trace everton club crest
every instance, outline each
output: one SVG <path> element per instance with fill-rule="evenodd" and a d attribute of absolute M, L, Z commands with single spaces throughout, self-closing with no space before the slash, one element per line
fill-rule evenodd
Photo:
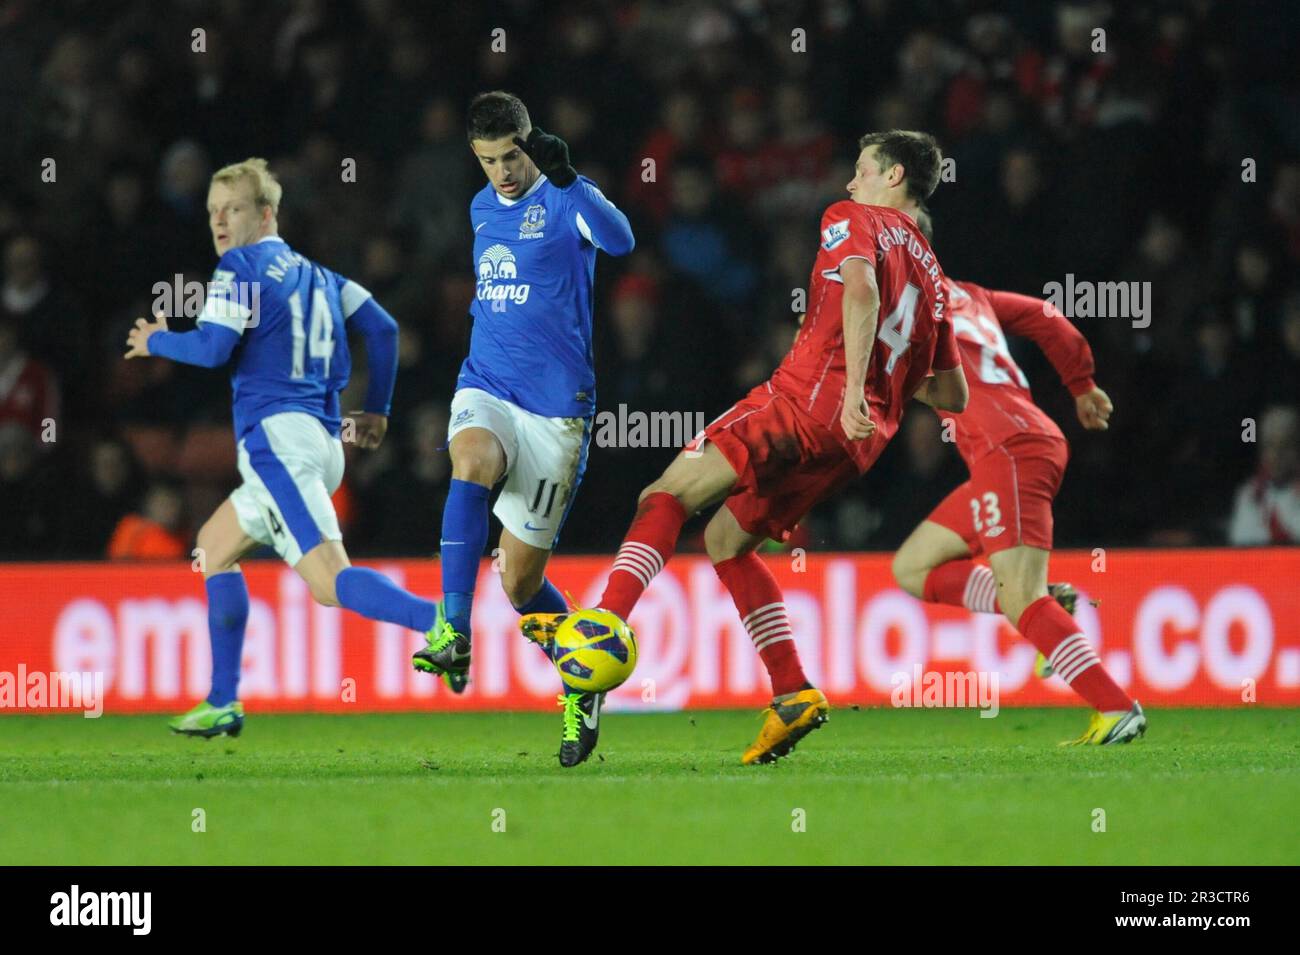
<path fill-rule="evenodd" d="M 519 239 L 542 238 L 545 225 L 545 217 L 546 211 L 544 205 L 536 204 L 528 206 L 525 212 L 520 227 Z"/>

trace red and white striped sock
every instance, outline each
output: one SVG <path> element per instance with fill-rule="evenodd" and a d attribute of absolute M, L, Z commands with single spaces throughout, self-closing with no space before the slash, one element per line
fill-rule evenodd
<path fill-rule="evenodd" d="M 671 557 L 687 515 L 681 503 L 672 495 L 665 492 L 657 492 L 646 497 L 639 505 L 634 519 L 616 556 L 600 605 L 626 620 L 646 588 Z"/>
<path fill-rule="evenodd" d="M 715 565 L 715 572 L 732 597 L 744 625 L 769 674 L 774 696 L 798 691 L 808 683 L 801 666 L 781 591 L 774 577 L 761 559 L 752 553 L 722 561 Z"/>
<path fill-rule="evenodd" d="M 932 569 L 926 577 L 923 594 L 925 601 L 963 607 L 976 612 L 993 613 L 1001 612 L 997 600 L 997 587 L 994 575 L 990 568 L 967 559 L 946 561 Z"/>
<path fill-rule="evenodd" d="M 1099 657 L 1072 617 L 1050 596 L 1044 596 L 1033 603 L 1023 612 L 1018 623 L 1018 630 L 1046 656 L 1057 674 L 1094 708 L 1102 712 L 1128 711 L 1134 702 L 1113 680 L 1102 665 Z"/>

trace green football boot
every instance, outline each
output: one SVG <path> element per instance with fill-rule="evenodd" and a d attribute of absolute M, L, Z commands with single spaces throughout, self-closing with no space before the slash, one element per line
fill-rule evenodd
<path fill-rule="evenodd" d="M 168 725 L 174 733 L 208 739 L 222 735 L 237 737 L 242 732 L 245 716 L 243 705 L 237 700 L 221 707 L 216 707 L 204 700 L 186 713 L 171 720 Z"/>
<path fill-rule="evenodd" d="M 566 692 L 559 694 L 557 700 L 563 711 L 563 728 L 559 756 L 560 765 L 565 768 L 571 768 L 584 762 L 596 747 L 598 741 L 600 713 L 604 699 L 604 693 L 583 693 L 571 691 L 566 688 Z"/>
<path fill-rule="evenodd" d="M 467 673 L 444 673 L 440 675 L 442 680 L 452 692 L 459 695 L 463 693 L 468 685 L 469 679 Z"/>
<path fill-rule="evenodd" d="M 446 618 L 443 602 L 439 601 L 437 605 L 437 616 L 433 626 L 425 635 L 427 646 L 413 654 L 412 662 L 414 669 L 443 677 L 452 692 L 462 693 L 468 681 L 471 653 L 470 639 L 468 635 L 457 632 Z"/>

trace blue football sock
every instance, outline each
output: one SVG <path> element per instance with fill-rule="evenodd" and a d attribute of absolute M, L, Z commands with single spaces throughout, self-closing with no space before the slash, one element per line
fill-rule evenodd
<path fill-rule="evenodd" d="M 414 595 L 398 586 L 383 574 L 369 568 L 349 567 L 339 573 L 335 581 L 336 594 L 342 606 L 368 618 L 397 624 L 419 632 L 427 632 L 434 625 L 437 609 L 435 602 Z"/>
<path fill-rule="evenodd" d="M 564 613 L 568 608 L 567 601 L 555 586 L 548 579 L 544 579 L 542 586 L 536 594 L 525 604 L 514 609 L 521 615 L 536 613 Z"/>
<path fill-rule="evenodd" d="M 473 596 L 481 559 L 488 535 L 488 500 L 491 489 L 482 485 L 453 478 L 444 508 L 440 548 L 445 613 L 453 628 L 461 634 L 469 635 Z"/>
<path fill-rule="evenodd" d="M 560 592 L 548 579 L 544 579 L 542 586 L 536 594 L 527 602 L 523 605 L 515 608 L 521 616 L 533 613 L 562 613 L 568 609 L 567 602 Z M 550 646 L 538 644 L 540 650 L 550 658 L 552 658 Z"/>
<path fill-rule="evenodd" d="M 237 570 L 210 576 L 205 582 L 208 600 L 209 631 L 212 656 L 212 685 L 206 702 L 219 708 L 237 700 L 237 688 L 241 670 L 242 650 L 249 610 L 249 596 L 243 574 Z"/>

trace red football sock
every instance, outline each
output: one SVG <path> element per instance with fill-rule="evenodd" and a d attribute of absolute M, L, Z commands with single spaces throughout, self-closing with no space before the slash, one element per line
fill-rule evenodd
<path fill-rule="evenodd" d="M 923 597 L 925 601 L 963 607 L 977 612 L 996 613 L 1000 612 L 997 600 L 997 586 L 992 570 L 969 559 L 949 560 L 933 568 L 927 576 L 924 585 Z"/>
<path fill-rule="evenodd" d="M 626 620 L 644 591 L 670 558 L 687 515 L 681 503 L 671 494 L 657 491 L 641 501 L 633 521 L 616 556 L 600 605 L 604 609 L 611 611 Z"/>
<path fill-rule="evenodd" d="M 1018 630 L 1046 656 L 1057 674 L 1094 708 L 1102 712 L 1127 711 L 1133 702 L 1104 669 L 1096 652 L 1080 630 L 1076 621 L 1050 596 L 1044 596 L 1033 603 L 1021 614 Z"/>
<path fill-rule="evenodd" d="M 745 626 L 769 674 L 774 696 L 798 691 L 808 683 L 801 666 L 780 588 L 771 572 L 759 557 L 752 553 L 717 563 L 714 568 L 720 580 L 730 593 Z"/>

